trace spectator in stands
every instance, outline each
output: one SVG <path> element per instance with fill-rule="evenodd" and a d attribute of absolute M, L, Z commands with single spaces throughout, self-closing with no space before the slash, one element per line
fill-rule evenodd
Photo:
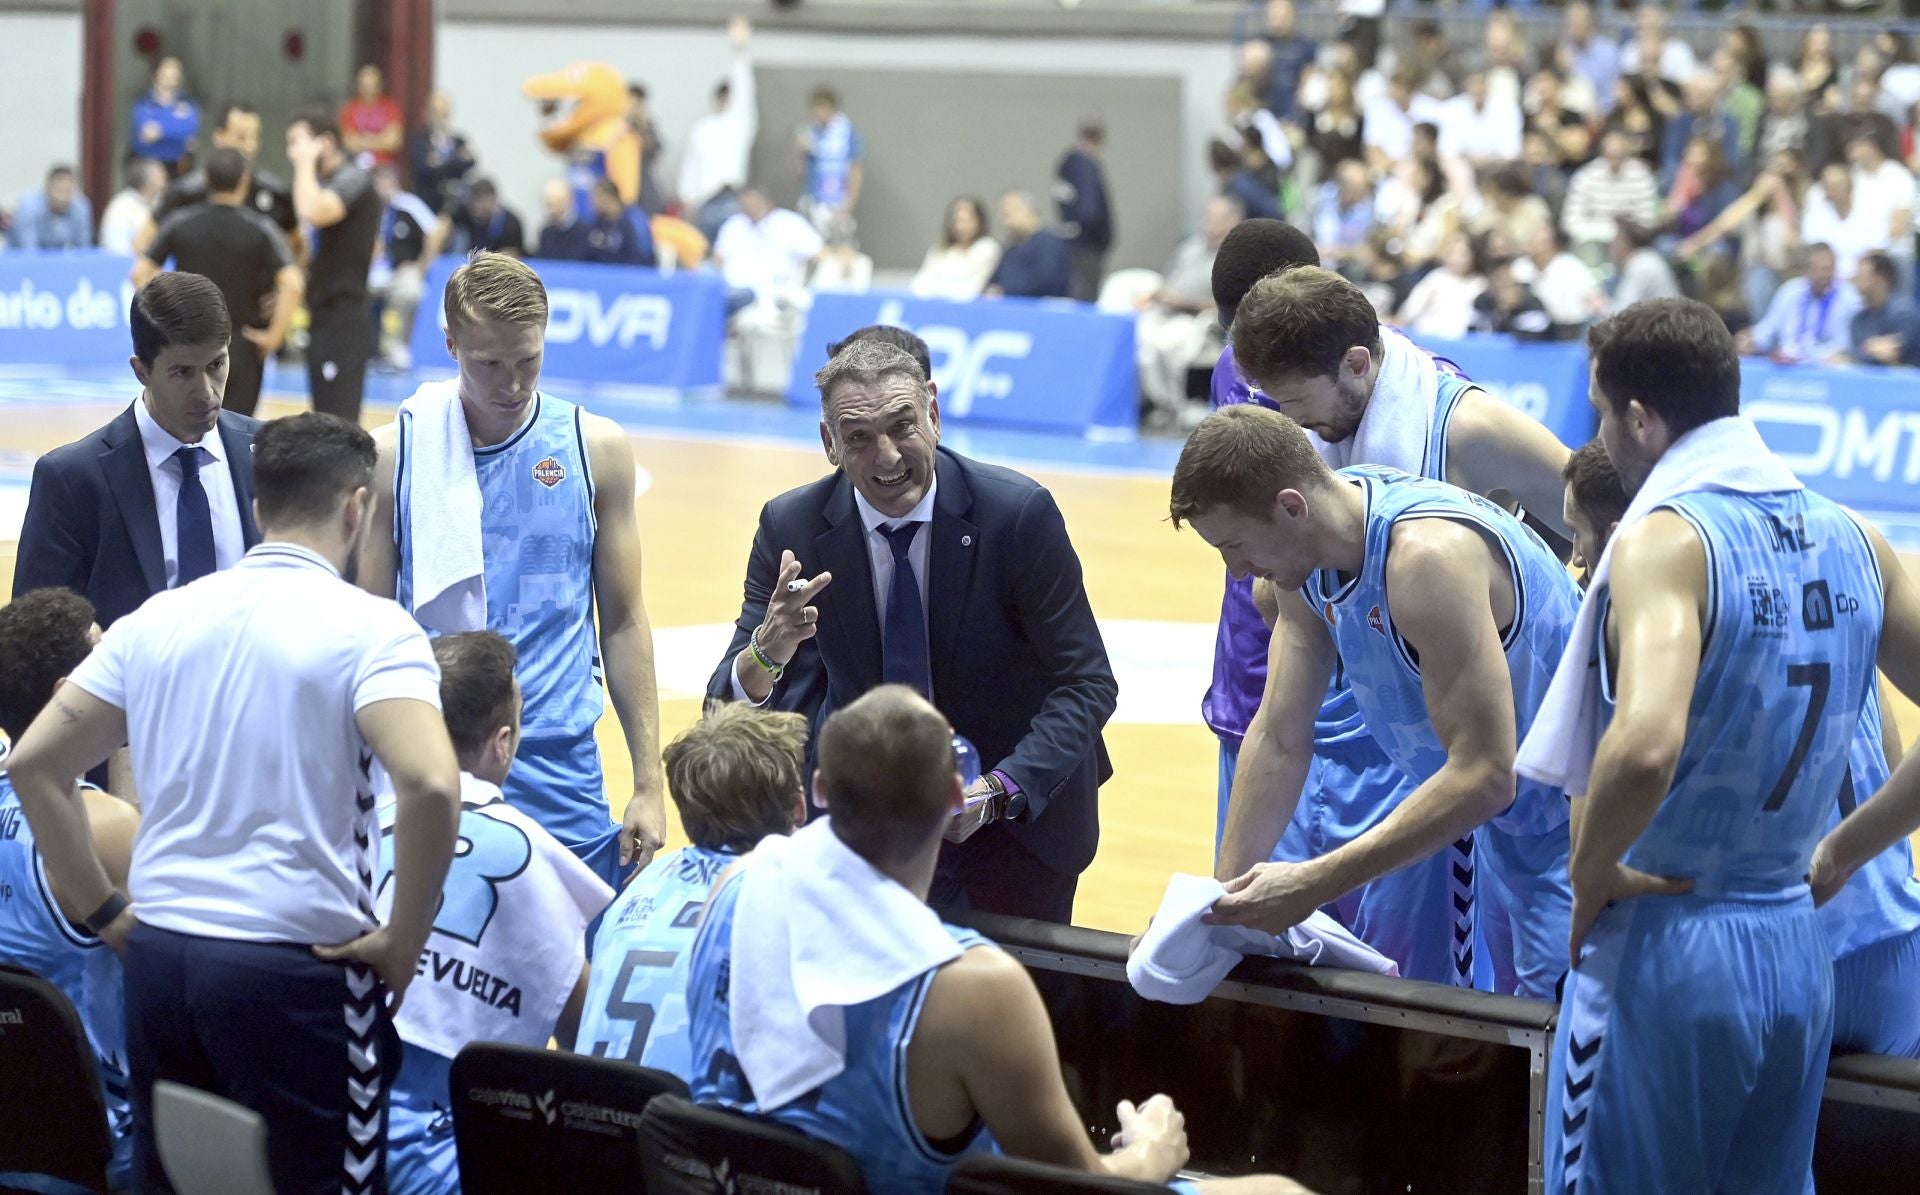
<path fill-rule="evenodd" d="M 1800 92 L 1811 107 L 1821 108 L 1829 101 L 1828 92 L 1836 86 L 1839 78 L 1839 65 L 1832 53 L 1832 37 L 1830 27 L 1823 22 L 1813 25 L 1803 36 L 1794 63 Z"/>
<path fill-rule="evenodd" d="M 813 292 L 858 294 L 867 292 L 871 287 L 874 264 L 870 256 L 862 252 L 850 229 L 837 228 L 827 237 L 825 247 L 816 262 L 808 284 Z"/>
<path fill-rule="evenodd" d="M 1306 127 L 1307 143 L 1317 157 L 1322 178 L 1330 173 L 1337 162 L 1365 156 L 1364 119 L 1355 99 L 1352 79 L 1344 73 L 1334 72 L 1327 75 L 1325 81 L 1326 94 L 1323 105 L 1311 114 Z M 1250 219 L 1254 209 L 1249 205 Z"/>
<path fill-rule="evenodd" d="M 643 84 L 635 82 L 628 85 L 628 107 L 625 120 L 638 139 L 640 147 L 640 191 L 636 206 L 648 217 L 666 211 L 666 196 L 658 181 L 658 175 L 666 150 L 666 144 L 659 134 L 651 113 L 648 91 Z"/>
<path fill-rule="evenodd" d="M 1566 166 L 1560 161 L 1558 151 L 1545 133 L 1540 128 L 1531 128 L 1523 135 L 1520 165 L 1530 190 L 1545 200 L 1556 226 L 1563 215 L 1569 178 Z"/>
<path fill-rule="evenodd" d="M 650 228 L 644 213 L 630 208 L 622 201 L 617 184 L 612 179 L 604 177 L 595 181 L 592 192 L 593 220 L 585 224 L 581 237 L 581 261 L 651 267 L 657 264 Z"/>
<path fill-rule="evenodd" d="M 1245 215 L 1237 200 L 1223 195 L 1211 198 L 1204 209 L 1201 228 L 1177 247 L 1164 268 L 1158 289 L 1140 299 L 1136 331 L 1136 347 L 1142 398 L 1159 422 L 1172 425 L 1188 410 L 1204 417 L 1205 408 L 1190 406 L 1187 381 L 1190 369 L 1207 355 L 1215 316 L 1211 282 L 1215 259 L 1223 240 Z"/>
<path fill-rule="evenodd" d="M 1409 275 L 1397 289 L 1402 296 L 1437 261 L 1462 224 L 1459 198 L 1448 189 L 1445 175 L 1436 159 L 1418 156 L 1410 160 L 1379 190 L 1375 213 L 1388 244 L 1399 242 L 1398 265 L 1402 274 Z"/>
<path fill-rule="evenodd" d="M 1851 166 L 1854 200 L 1865 210 L 1879 212 L 1887 227 L 1887 248 L 1902 271 L 1902 277 L 1911 277 L 1914 254 L 1913 211 L 1917 196 L 1914 176 L 1902 161 L 1887 156 L 1879 139 L 1870 134 L 1860 134 L 1848 146 L 1848 160 Z"/>
<path fill-rule="evenodd" d="M 1032 196 L 1018 191 L 1008 191 L 1001 196 L 998 204 L 1003 248 L 1002 257 L 984 293 L 992 297 L 1068 297 L 1071 285 L 1071 256 L 1068 244 L 1057 235 L 1041 227 L 1039 211 Z"/>
<path fill-rule="evenodd" d="M 1375 226 L 1374 191 L 1366 165 L 1358 160 L 1350 159 L 1337 164 L 1329 181 L 1322 183 L 1314 211 L 1310 230 L 1324 266 L 1351 278 L 1359 278 L 1362 274 L 1368 239 Z"/>
<path fill-rule="evenodd" d="M 965 301 L 979 297 L 992 277 L 1001 257 L 1000 245 L 988 234 L 987 218 L 983 203 L 979 199 L 962 196 L 950 202 L 939 240 L 927 252 L 909 287 L 916 296 Z"/>
<path fill-rule="evenodd" d="M 1780 364 L 1829 361 L 1848 352 L 1854 315 L 1861 309 L 1861 297 L 1837 276 L 1835 251 L 1823 243 L 1809 243 L 1803 252 L 1804 273 L 1781 284 L 1765 314 L 1754 327 L 1736 338 L 1736 345 L 1742 354 L 1761 354 Z"/>
<path fill-rule="evenodd" d="M 1531 340 L 1547 339 L 1552 333 L 1553 325 L 1539 298 L 1531 287 L 1515 278 L 1512 260 L 1501 259 L 1489 265 L 1486 289 L 1474 298 L 1468 324 L 1470 331 L 1504 334 Z"/>
<path fill-rule="evenodd" d="M 1695 284 L 1700 300 L 1713 309 L 1732 334 L 1737 335 L 1753 325 L 1752 309 L 1746 296 L 1739 264 L 1735 258 L 1722 253 L 1716 253 L 1706 257 L 1698 272 Z"/>
<path fill-rule="evenodd" d="M 841 110 L 838 94 L 831 87 L 817 86 L 810 95 L 810 119 L 800 132 L 798 142 L 804 183 L 799 208 L 823 236 L 833 225 L 851 223 L 864 181 L 863 145 L 849 117 Z"/>
<path fill-rule="evenodd" d="M 1856 362 L 1884 365 L 1920 366 L 1920 313 L 1908 297 L 1896 293 L 1897 274 L 1895 263 L 1887 254 L 1875 252 L 1864 255 L 1854 276 L 1854 286 L 1862 304 L 1851 320 L 1849 333 L 1850 345 L 1846 359 Z"/>
<path fill-rule="evenodd" d="M 682 211 L 710 241 L 717 238 L 721 225 L 738 210 L 737 192 L 747 184 L 751 149 L 757 130 L 757 104 L 754 69 L 748 53 L 751 30 L 746 18 L 735 16 L 727 27 L 732 59 L 728 78 L 714 88 L 711 109 L 690 126 L 682 153 L 677 188 Z"/>
<path fill-rule="evenodd" d="M 1605 297 L 1590 268 L 1569 251 L 1564 233 L 1558 227 L 1546 226 L 1536 230 L 1522 247 L 1525 255 L 1512 261 L 1510 271 L 1516 281 L 1531 288 L 1533 294 L 1537 295 L 1554 328 L 1564 333 L 1570 333 L 1585 325 L 1605 308 Z"/>
<path fill-rule="evenodd" d="M 1439 266 L 1425 274 L 1414 287 L 1398 313 L 1397 322 L 1412 336 L 1431 339 L 1457 339 L 1467 332 L 1474 310 L 1474 302 L 1487 288 L 1487 279 L 1472 237 L 1459 230 L 1443 250 Z"/>
<path fill-rule="evenodd" d="M 1706 227 L 1678 242 L 1673 251 L 1679 261 L 1694 264 L 1708 248 L 1737 233 L 1740 255 L 1742 303 L 1750 323 L 1752 312 L 1765 310 L 1781 277 L 1791 269 L 1800 243 L 1801 212 L 1806 183 L 1798 155 L 1788 148 L 1775 153 L 1750 188 Z M 1725 305 L 1707 300 L 1719 310 Z M 1702 268 L 1711 267 L 1712 259 L 1708 258 Z"/>
<path fill-rule="evenodd" d="M 1283 213 L 1277 195 L 1263 185 L 1246 166 L 1243 155 L 1217 137 L 1208 144 L 1209 166 L 1215 177 L 1218 193 L 1234 197 L 1251 216 L 1261 218 L 1281 218 Z"/>
<path fill-rule="evenodd" d="M 1060 223 L 1060 233 L 1069 243 L 1072 266 L 1069 296 L 1088 303 L 1096 299 L 1105 271 L 1105 261 L 1113 236 L 1111 199 L 1101 160 L 1106 134 L 1104 123 L 1095 117 L 1080 121 L 1075 144 L 1065 153 L 1056 167 L 1054 196 Z"/>
<path fill-rule="evenodd" d="M 1752 162 L 1767 101 L 1761 86 L 1750 81 L 1743 59 L 1729 44 L 1723 44 L 1711 57 L 1708 73 L 1721 97 L 1720 107 L 1734 121 L 1737 162 Z"/>
<path fill-rule="evenodd" d="M 1652 247 L 1653 235 L 1649 229 L 1625 218 L 1616 221 L 1616 231 L 1609 247 L 1609 255 L 1617 272 L 1607 306 L 1608 312 L 1617 312 L 1643 299 L 1679 297 L 1680 291 L 1674 272 L 1665 258 Z"/>
<path fill-rule="evenodd" d="M 61 164 L 50 168 L 43 188 L 25 193 L 13 210 L 8 230 L 9 246 L 15 250 L 60 250 L 83 249 L 93 246 L 92 211 L 87 197 L 78 191 L 75 173 L 71 166 Z"/>
<path fill-rule="evenodd" d="M 1798 76 L 1791 68 L 1779 64 L 1769 70 L 1765 91 L 1766 106 L 1762 115 L 1756 150 L 1760 161 L 1771 162 L 1776 154 L 1783 150 L 1790 150 L 1797 154 L 1804 154 L 1809 139 L 1810 125 Z"/>
<path fill-rule="evenodd" d="M 1689 141 L 1668 193 L 1665 210 L 1668 229 L 1673 235 L 1683 238 L 1692 236 L 1714 221 L 1740 195 L 1719 139 L 1703 134 Z"/>
<path fill-rule="evenodd" d="M 1849 90 L 1849 106 L 1846 110 L 1830 112 L 1818 118 L 1811 127 L 1808 144 L 1809 166 L 1816 171 L 1822 171 L 1829 164 L 1844 163 L 1849 146 L 1858 136 L 1869 135 L 1877 140 L 1886 156 L 1896 156 L 1899 146 L 1899 132 L 1891 118 L 1877 108 L 1877 86 L 1872 80 L 1859 80 Z"/>
<path fill-rule="evenodd" d="M 747 302 L 758 302 L 763 308 L 796 307 L 804 303 L 804 290 L 808 271 L 824 250 L 824 241 L 812 224 L 794 211 L 775 207 L 763 191 L 750 185 L 739 193 L 741 210 L 726 221 L 714 243 L 712 257 L 730 288 Z"/>
<path fill-rule="evenodd" d="M 1420 121 L 1439 121 L 1441 117 L 1439 102 L 1417 91 L 1419 80 L 1411 69 L 1402 66 L 1393 73 L 1385 95 L 1364 107 L 1362 134 L 1369 164 L 1376 173 L 1384 174 L 1393 164 L 1409 155 L 1413 145 L 1413 126 Z"/>
<path fill-rule="evenodd" d="M 1573 173 L 1560 222 L 1575 253 L 1591 263 L 1598 263 L 1615 236 L 1620 221 L 1629 220 L 1643 227 L 1651 227 L 1659 220 L 1660 202 L 1656 178 L 1644 162 L 1632 156 L 1628 133 L 1615 129 L 1602 134 L 1600 157 Z"/>
<path fill-rule="evenodd" d="M 1635 35 L 1621 50 L 1619 65 L 1623 75 L 1648 75 L 1676 86 L 1684 86 L 1698 73 L 1698 63 L 1690 46 L 1678 37 L 1668 37 L 1666 11 L 1652 0 L 1643 0 L 1635 10 Z"/>
<path fill-rule="evenodd" d="M 1442 158 L 1465 161 L 1477 170 L 1498 162 L 1510 162 L 1520 157 L 1523 120 L 1517 93 L 1512 96 L 1499 96 L 1492 93 L 1487 72 L 1483 70 L 1468 74 L 1460 93 L 1440 106 L 1437 119 L 1440 130 L 1439 150 Z"/>
<path fill-rule="evenodd" d="M 1601 126 L 1601 137 L 1617 130 L 1628 137 L 1628 152 L 1646 163 L 1650 168 L 1657 167 L 1666 118 L 1653 103 L 1651 91 L 1646 81 L 1639 76 L 1622 76 L 1616 80 L 1613 104 Z"/>
<path fill-rule="evenodd" d="M 1830 248 L 1843 274 L 1850 275 L 1865 252 L 1890 249 L 1892 223 L 1890 212 L 1861 203 L 1854 190 L 1853 178 L 1845 164 L 1833 163 L 1820 172 L 1820 184 L 1807 193 L 1800 232 L 1804 245 L 1822 244 Z"/>
<path fill-rule="evenodd" d="M 439 255 L 452 229 L 451 221 L 436 214 L 420 197 L 402 188 L 395 166 L 378 166 L 372 173 L 372 187 L 384 206 L 368 282 L 378 334 L 378 359 L 391 369 L 404 370 L 411 367 L 410 344 L 414 319 L 424 294 L 426 270 Z"/>
<path fill-rule="evenodd" d="M 1914 105 L 1920 102 L 1920 63 L 1916 63 L 1915 54 L 1907 33 L 1883 28 L 1875 34 L 1873 43 L 1887 64 L 1879 82 L 1883 97 L 1900 106 L 1902 112 L 1910 113 Z"/>
<path fill-rule="evenodd" d="M 130 255 L 150 220 L 155 205 L 165 191 L 168 179 L 165 166 L 154 160 L 136 156 L 127 159 L 125 185 L 109 202 L 102 217 L 98 240 L 100 248 L 111 253 Z"/>
<path fill-rule="evenodd" d="M 1574 69 L 1590 88 L 1596 99 L 1596 116 L 1604 116 L 1612 106 L 1616 80 L 1620 73 L 1620 51 L 1616 41 L 1597 32 L 1592 4 L 1587 0 L 1573 0 L 1564 11 L 1566 35 L 1562 44 L 1568 52 Z"/>
<path fill-rule="evenodd" d="M 542 187 L 542 205 L 545 222 L 540 232 L 534 256 L 542 259 L 570 261 L 581 260 L 584 254 L 584 225 L 579 219 L 571 186 L 565 178 L 553 178 Z"/>
<path fill-rule="evenodd" d="M 412 134 L 407 143 L 412 190 L 435 210 L 443 212 L 455 208 L 464 198 L 465 180 L 477 163 L 466 138 L 452 126 L 452 99 L 444 90 L 435 90 L 428 98 L 426 106 L 426 124 Z"/>
<path fill-rule="evenodd" d="M 1484 202 L 1473 227 L 1475 232 L 1492 237 L 1502 255 L 1510 255 L 1526 244 L 1536 228 L 1553 223 L 1553 216 L 1545 200 L 1531 191 L 1525 170 L 1518 163 L 1508 162 L 1495 165 L 1480 176 L 1480 189 Z"/>
<path fill-rule="evenodd" d="M 1558 70 L 1548 68 L 1540 71 L 1531 79 L 1526 131 L 1539 133 L 1547 139 L 1552 149 L 1554 163 L 1563 169 L 1571 169 L 1588 160 L 1592 151 L 1591 123 L 1590 114 L 1575 109 L 1566 104 L 1564 79 Z"/>
<path fill-rule="evenodd" d="M 136 101 L 131 114 L 131 131 L 134 150 L 142 156 L 164 164 L 170 176 L 176 176 L 186 169 L 201 120 L 200 106 L 183 92 L 183 66 L 178 58 L 170 55 L 161 59 L 154 70 L 150 89 Z"/>
<path fill-rule="evenodd" d="M 473 181 L 464 202 L 453 211 L 452 223 L 462 242 L 461 253 L 482 250 L 502 252 L 524 258 L 527 254 L 523 224 L 519 217 L 499 199 L 496 186 L 490 179 L 482 178 Z"/>
<path fill-rule="evenodd" d="M 1410 43 L 1401 56 L 1405 61 L 1401 64 L 1413 74 L 1417 92 L 1438 99 L 1450 98 L 1453 93 L 1455 80 L 1463 71 L 1461 63 L 1462 55 L 1452 46 L 1442 25 L 1431 19 L 1422 19 L 1412 23 Z M 1369 100 L 1377 98 L 1378 91 L 1365 97 Z"/>
<path fill-rule="evenodd" d="M 1720 141 L 1724 160 L 1736 169 L 1740 163 L 1738 124 L 1721 107 L 1719 86 L 1713 72 L 1702 72 L 1690 79 L 1681 90 L 1686 106 L 1667 123 L 1663 133 L 1659 177 L 1662 185 L 1670 187 L 1688 145 L 1695 137 L 1706 136 Z"/>
<path fill-rule="evenodd" d="M 663 214 L 651 217 L 648 221 L 660 270 L 666 271 L 697 268 L 704 263 L 711 249 L 711 243 L 692 223 L 675 216 Z"/>
<path fill-rule="evenodd" d="M 364 170 L 373 166 L 394 164 L 403 146 L 404 117 L 397 103 L 384 93 L 383 75 L 379 67 L 366 63 L 355 74 L 355 96 L 341 107 L 337 120 L 342 133 L 342 149 Z"/>
<path fill-rule="evenodd" d="M 1294 0 L 1269 0 L 1265 7 L 1265 22 L 1260 37 L 1269 47 L 1271 63 L 1268 88 L 1262 96 L 1263 106 L 1285 121 L 1294 118 L 1301 78 L 1316 56 L 1317 44 L 1296 32 L 1296 10 Z"/>

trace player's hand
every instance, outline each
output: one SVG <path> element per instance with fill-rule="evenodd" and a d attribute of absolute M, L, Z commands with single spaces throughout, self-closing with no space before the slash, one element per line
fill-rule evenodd
<path fill-rule="evenodd" d="M 1590 876 L 1575 874 L 1571 881 L 1573 896 L 1570 924 L 1570 967 L 1577 967 L 1581 948 L 1601 913 L 1609 905 L 1617 901 L 1647 895 L 1679 895 L 1691 891 L 1693 884 L 1690 879 L 1657 876 L 1615 862 L 1609 868 L 1597 871 Z"/>
<path fill-rule="evenodd" d="M 645 867 L 664 844 L 665 824 L 664 806 L 659 793 L 649 788 L 637 786 L 625 809 L 619 837 L 621 866 L 633 865 L 636 873 Z"/>
<path fill-rule="evenodd" d="M 983 826 L 994 820 L 994 802 L 990 799 L 973 800 L 991 791 L 983 778 L 976 781 L 966 789 L 964 795 L 972 803 L 951 817 L 943 836 L 946 842 L 958 844 L 966 841 Z"/>
<path fill-rule="evenodd" d="M 390 1014 L 399 1011 L 406 989 L 414 977 L 419 964 L 420 949 L 418 945 L 402 941 L 393 933 L 391 927 L 384 925 L 363 936 L 336 946 L 313 946 L 312 952 L 325 961 L 355 962 L 371 967 L 389 990 L 388 1009 Z"/>
<path fill-rule="evenodd" d="M 264 358 L 271 358 L 279 352 L 284 342 L 284 336 L 274 336 L 269 329 L 256 328 L 244 325 L 240 330 L 242 336 L 255 346 Z"/>
<path fill-rule="evenodd" d="M 1279 862 L 1258 864 L 1244 874 L 1225 883 L 1226 893 L 1201 920 L 1207 924 L 1244 926 L 1277 935 L 1307 919 L 1327 898 L 1316 881 L 1311 865 Z"/>
<path fill-rule="evenodd" d="M 1842 863 L 1827 838 L 1823 838 L 1817 845 L 1811 859 L 1808 880 L 1815 908 L 1823 907 L 1842 889 L 1851 878 L 1855 869 Z"/>
<path fill-rule="evenodd" d="M 305 124 L 295 126 L 288 131 L 286 149 L 289 160 L 296 165 L 310 165 L 316 163 L 320 152 L 320 143 L 317 138 L 313 137 Z"/>
<path fill-rule="evenodd" d="M 819 612 L 811 603 L 832 580 L 831 572 L 820 572 L 796 591 L 789 593 L 789 584 L 801 579 L 801 564 L 791 550 L 782 552 L 781 565 L 767 609 L 758 631 L 759 646 L 776 664 L 784 665 L 790 661 L 802 643 L 812 638 L 817 631 Z"/>
<path fill-rule="evenodd" d="M 129 903 L 97 936 L 118 954 L 124 956 L 130 933 L 137 923 L 134 913 L 134 906 Z"/>
<path fill-rule="evenodd" d="M 1190 1156 L 1183 1115 L 1165 1094 L 1156 1094 L 1136 1107 L 1131 1101 L 1121 1100 L 1116 1109 L 1120 1130 L 1112 1139 L 1114 1149 L 1134 1149 L 1140 1151 L 1149 1169 L 1159 1177 L 1154 1181 L 1167 1182 L 1185 1165 Z"/>

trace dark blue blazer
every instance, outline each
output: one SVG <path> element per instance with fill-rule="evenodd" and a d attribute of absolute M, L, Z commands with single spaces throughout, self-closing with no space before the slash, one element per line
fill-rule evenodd
<path fill-rule="evenodd" d="M 1078 874 L 1093 860 L 1098 837 L 1097 793 L 1112 770 L 1100 733 L 1116 705 L 1117 687 L 1061 514 L 1048 491 L 1018 472 L 974 461 L 943 448 L 937 451 L 937 489 L 928 558 L 930 672 L 936 703 L 956 729 L 979 748 L 983 768 L 1005 771 L 1029 798 L 1028 818 L 1009 827 L 1020 844 L 1057 873 Z M 867 539 L 847 477 L 840 471 L 788 492 L 764 505 L 748 564 L 743 605 L 732 643 L 710 681 L 709 696 L 730 700 L 732 663 L 764 616 L 783 550 L 793 550 L 807 576 L 830 570 L 834 579 L 818 597 L 819 630 L 792 659 L 769 704 L 809 715 L 816 729 L 831 710 L 847 704 L 882 681 L 881 617 L 876 607 Z"/>
<path fill-rule="evenodd" d="M 66 587 L 85 596 L 95 607 L 97 620 L 103 629 L 166 587 L 164 556 L 151 478 L 132 406 L 104 427 L 75 442 L 52 450 L 35 463 L 13 578 L 13 596 L 45 586 Z M 251 511 L 254 494 L 252 442 L 260 421 L 224 410 L 217 419 L 241 517 L 244 545 L 249 549 L 260 540 Z"/>

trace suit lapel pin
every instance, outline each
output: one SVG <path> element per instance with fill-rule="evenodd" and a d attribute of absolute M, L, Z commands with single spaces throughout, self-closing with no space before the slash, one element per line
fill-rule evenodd
<path fill-rule="evenodd" d="M 970 547 L 972 543 L 972 539 L 971 535 L 963 535 L 961 538 L 961 545 L 964 547 Z"/>

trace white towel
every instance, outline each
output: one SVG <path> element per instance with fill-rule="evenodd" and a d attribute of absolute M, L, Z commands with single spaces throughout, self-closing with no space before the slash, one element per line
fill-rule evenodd
<path fill-rule="evenodd" d="M 1364 943 L 1324 913 L 1316 910 L 1306 921 L 1277 936 L 1245 927 L 1204 924 L 1201 919 L 1225 893 L 1222 885 L 1212 878 L 1176 873 L 1171 879 L 1153 922 L 1127 962 L 1128 981 L 1137 993 L 1148 999 L 1175 1004 L 1194 1004 L 1204 1000 L 1242 958 L 1252 955 L 1290 958 L 1310 963 L 1398 976 L 1397 964 Z"/>
<path fill-rule="evenodd" d="M 845 1009 L 877 998 L 962 954 L 962 948 L 924 902 L 848 848 L 831 829 L 831 818 L 821 818 L 790 836 L 767 837 L 744 861 L 731 935 L 730 1025 L 737 1057 L 761 1112 L 771 1112 L 837 1076 L 846 1065 Z"/>
<path fill-rule="evenodd" d="M 488 625 L 481 534 L 482 503 L 470 436 L 456 380 L 423 383 L 399 408 L 409 505 L 406 533 L 411 562 L 411 614 L 431 632 L 453 633 L 483 629 Z"/>
<path fill-rule="evenodd" d="M 1330 467 L 1337 469 L 1360 464 L 1389 466 L 1417 476 L 1424 474 L 1426 449 L 1438 403 L 1440 369 L 1432 357 L 1394 329 L 1381 326 L 1383 354 L 1372 395 L 1355 434 L 1341 443 L 1329 443 L 1313 435 L 1313 444 Z"/>
<path fill-rule="evenodd" d="M 1585 795 L 1600 734 L 1601 691 L 1599 670 L 1591 666 L 1601 634 L 1600 613 L 1609 579 L 1612 547 L 1619 537 L 1617 531 L 1595 566 L 1567 646 L 1515 761 L 1517 773 L 1579 797 Z M 1804 489 L 1789 467 L 1770 451 L 1751 420 L 1736 416 L 1714 420 L 1685 434 L 1662 456 L 1632 499 L 1620 523 L 1621 530 L 1677 496 L 1697 492 L 1769 493 Z"/>

